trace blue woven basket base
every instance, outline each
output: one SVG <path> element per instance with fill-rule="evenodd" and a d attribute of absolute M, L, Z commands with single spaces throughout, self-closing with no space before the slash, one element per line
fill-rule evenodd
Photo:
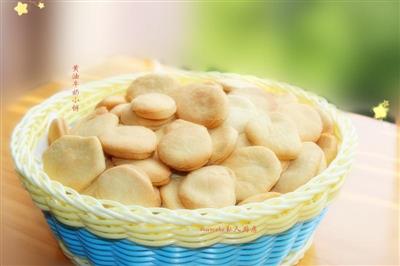
<path fill-rule="evenodd" d="M 215 244 L 211 246 L 202 248 L 186 248 L 173 245 L 158 247 L 145 246 L 138 244 L 126 239 L 116 240 L 107 239 L 94 235 L 84 228 L 71 227 L 60 222 L 49 212 L 44 212 L 45 217 L 53 233 L 64 245 L 69 252 L 73 255 L 88 261 L 93 265 L 105 266 L 112 265 L 136 265 L 145 266 L 162 265 L 241 265 L 245 266 L 258 265 L 279 265 L 288 254 L 299 250 L 303 247 L 317 227 L 326 210 L 324 210 L 315 218 L 295 225 L 286 231 L 278 234 L 270 235 L 265 235 L 248 243 L 240 244 Z"/>

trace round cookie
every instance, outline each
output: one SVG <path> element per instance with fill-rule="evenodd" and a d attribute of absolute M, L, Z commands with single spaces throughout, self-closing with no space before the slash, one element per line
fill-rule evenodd
<path fill-rule="evenodd" d="M 70 130 L 70 135 L 89 136 L 99 136 L 110 130 L 115 128 L 118 124 L 119 120 L 117 116 L 111 113 L 106 113 L 98 114 L 94 114 L 90 115 L 77 123 L 77 125 Z"/>
<path fill-rule="evenodd" d="M 322 130 L 322 122 L 320 116 L 316 110 L 312 107 L 308 105 L 299 103 L 293 103 L 280 106 L 278 110 L 292 119 L 293 122 L 295 123 L 302 141 L 312 141 L 314 142 L 318 140 L 321 134 Z"/>
<path fill-rule="evenodd" d="M 257 87 L 253 84 L 248 82 L 241 79 L 240 79 L 228 77 L 224 78 L 221 78 L 216 81 L 221 84 L 225 92 L 229 93 L 235 90 L 237 90 L 255 87 Z"/>
<path fill-rule="evenodd" d="M 320 168 L 324 155 L 323 151 L 319 147 L 319 146 L 312 142 L 304 142 L 301 149 L 300 153 L 296 159 L 290 162 L 288 167 L 285 172 L 283 172 L 275 186 L 273 190 L 277 192 L 284 193 L 290 192 L 295 190 L 306 183 L 317 174 Z"/>
<path fill-rule="evenodd" d="M 175 116 L 172 116 L 166 119 L 158 120 L 152 120 L 140 117 L 135 114 L 132 110 L 132 106 L 131 105 L 124 107 L 124 108 L 121 112 L 121 123 L 125 125 L 139 125 L 156 130 L 167 124 L 175 119 Z"/>
<path fill-rule="evenodd" d="M 233 128 L 229 126 L 221 126 L 214 129 L 209 130 L 210 135 L 212 142 L 213 149 L 212 154 L 209 160 L 208 164 L 219 164 L 225 160 L 232 153 L 236 146 L 237 138 L 238 140 L 238 135 L 237 131 Z"/>
<path fill-rule="evenodd" d="M 99 174 L 105 170 L 105 159 L 100 142 L 97 137 L 84 137 L 68 135 L 64 135 L 52 143 L 48 149 L 43 153 L 43 169 L 51 179 L 61 182 L 64 185 L 72 188 L 78 191 L 81 191 L 90 185 L 90 184 Z"/>
<path fill-rule="evenodd" d="M 174 169 L 181 171 L 190 171 L 201 167 L 207 163 L 212 153 L 212 144 L 211 139 L 207 130 L 205 127 L 199 125 L 195 126 L 185 126 L 179 127 L 165 134 L 160 141 L 157 150 L 158 157 L 163 162 Z"/>
<path fill-rule="evenodd" d="M 176 95 L 177 105 L 177 114 L 179 118 L 192 122 L 203 125 L 208 128 L 214 128 L 223 123 L 228 114 L 228 100 L 220 85 L 203 83 L 194 83 L 186 86 L 178 91 Z"/>
<path fill-rule="evenodd" d="M 255 106 L 259 112 L 262 112 L 267 113 L 276 109 L 278 106 L 277 102 L 276 102 L 274 94 L 273 94 L 262 89 L 257 87 L 250 87 L 246 88 L 242 88 L 234 90 L 229 94 L 231 95 L 235 95 L 244 97 L 250 100 Z"/>
<path fill-rule="evenodd" d="M 290 160 L 280 160 L 281 165 L 282 169 L 282 173 L 287 169 L 290 163 Z"/>
<path fill-rule="evenodd" d="M 85 189 L 81 192 L 80 193 L 80 194 L 89 195 L 87 196 L 97 197 L 96 194 L 97 188 L 97 184 L 96 180 L 92 183 Z"/>
<path fill-rule="evenodd" d="M 158 145 L 162 137 L 164 136 L 165 132 L 165 127 L 166 126 L 162 127 L 154 131 L 156 135 L 157 141 L 157 145 Z"/>
<path fill-rule="evenodd" d="M 184 206 L 189 209 L 206 208 L 220 208 L 235 205 L 236 201 L 235 192 L 235 178 L 233 172 L 226 167 L 214 165 L 216 166 L 207 166 L 189 173 L 182 181 L 179 187 L 178 194 L 181 201 Z"/>
<path fill-rule="evenodd" d="M 126 103 L 125 97 L 120 95 L 111 95 L 113 96 L 108 96 L 101 101 L 96 105 L 96 108 L 104 106 L 108 110 L 110 110 L 114 108 L 115 106 Z"/>
<path fill-rule="evenodd" d="M 63 118 L 55 118 L 51 123 L 49 127 L 48 136 L 48 143 L 49 145 L 62 136 L 68 134 L 68 129 L 69 131 L 67 124 Z"/>
<path fill-rule="evenodd" d="M 160 189 L 156 187 L 153 187 L 156 197 L 156 205 L 157 207 L 161 207 L 162 203 L 161 195 L 160 193 Z"/>
<path fill-rule="evenodd" d="M 96 178 L 87 188 L 80 192 L 80 194 L 88 195 L 94 197 L 96 197 L 95 193 L 96 189 L 96 182 L 97 176 Z M 109 169 L 115 166 L 112 161 L 108 156 L 105 156 L 105 170 Z"/>
<path fill-rule="evenodd" d="M 144 173 L 133 166 L 129 165 L 121 165 L 107 170 L 101 174 L 96 182 L 97 186 L 95 196 L 101 199 L 114 200 L 127 205 L 139 205 L 147 207 L 160 207 L 160 202 L 148 176 Z"/>
<path fill-rule="evenodd" d="M 127 106 L 130 106 L 130 103 L 125 103 L 117 105 L 110 110 L 110 113 L 112 113 L 118 117 L 119 119 L 121 116 L 121 114 L 123 110 L 127 108 Z"/>
<path fill-rule="evenodd" d="M 120 120 L 121 124 L 128 125 L 140 125 L 139 122 L 140 117 L 139 117 L 133 112 L 131 103 L 128 104 L 124 106 L 123 107 L 120 112 Z"/>
<path fill-rule="evenodd" d="M 108 113 L 108 109 L 104 106 L 99 106 L 101 107 L 96 107 L 93 113 L 86 118 L 89 119 L 93 118 L 97 115 L 99 115 L 103 114 Z"/>
<path fill-rule="evenodd" d="M 299 101 L 298 100 L 297 97 L 293 94 L 289 92 L 284 92 L 282 93 L 278 93 L 274 94 L 274 97 L 277 104 L 279 106 L 291 103 L 295 103 Z"/>
<path fill-rule="evenodd" d="M 244 200 L 237 204 L 239 205 L 243 205 L 249 203 L 258 202 L 262 202 L 268 199 L 280 196 L 281 194 L 277 192 L 265 192 L 267 193 L 263 193 L 255 195 L 254 195 Z"/>
<path fill-rule="evenodd" d="M 321 161 L 318 168 L 316 176 L 317 175 L 318 175 L 322 172 L 327 168 L 327 160 L 325 156 L 325 154 L 324 154 L 321 159 Z"/>
<path fill-rule="evenodd" d="M 119 165 L 128 164 L 132 165 L 138 168 L 147 174 L 152 182 L 153 186 L 161 186 L 167 184 L 170 180 L 171 172 L 169 168 L 156 158 L 152 157 L 147 159 L 141 160 L 129 160 L 117 158 L 113 157 L 112 160 L 115 165 Z"/>
<path fill-rule="evenodd" d="M 108 154 L 119 158 L 130 159 L 144 159 L 150 157 L 152 153 L 156 148 L 156 137 L 155 133 L 151 130 L 147 128 L 140 126 L 118 126 L 113 129 L 108 131 L 100 136 L 99 137 L 103 147 L 104 151 Z"/>
<path fill-rule="evenodd" d="M 280 162 L 274 153 L 268 148 L 261 146 L 252 146 L 236 149 L 232 155 L 221 164 L 233 170 L 236 176 L 236 197 L 239 202 L 253 195 L 269 191 L 276 183 L 281 173 L 281 166 Z"/>
<path fill-rule="evenodd" d="M 249 141 L 245 133 L 240 133 L 242 134 L 239 134 L 236 146 L 236 149 L 239 148 L 243 147 L 252 146 L 252 145 Z"/>
<path fill-rule="evenodd" d="M 171 209 L 183 209 L 185 208 L 179 198 L 178 193 L 179 186 L 183 178 L 183 176 L 181 176 L 173 175 L 170 182 L 166 185 L 160 187 L 160 191 L 162 202 L 162 207 L 165 207 Z"/>
<path fill-rule="evenodd" d="M 126 99 L 130 102 L 139 95 L 153 92 L 158 93 L 166 94 L 172 97 L 175 93 L 175 92 L 178 87 L 178 83 L 171 77 L 165 74 L 159 73 L 153 73 L 142 76 L 135 79 L 127 90 Z"/>
<path fill-rule="evenodd" d="M 264 146 L 272 150 L 280 160 L 288 160 L 295 159 L 301 150 L 302 143 L 296 126 L 290 118 L 281 113 L 275 112 L 266 115 L 260 115 L 250 120 L 244 130 L 249 141 L 255 145 Z"/>
<path fill-rule="evenodd" d="M 320 108 L 315 108 L 315 110 L 319 113 L 322 123 L 323 127 L 322 132 L 325 133 L 333 133 L 334 129 L 334 126 L 332 118 L 330 117 L 328 113 Z"/>
<path fill-rule="evenodd" d="M 317 143 L 318 145 L 323 151 L 325 155 L 326 161 L 329 164 L 336 156 L 338 148 L 338 142 L 337 138 L 333 135 L 328 133 L 323 133 L 319 139 Z"/>
<path fill-rule="evenodd" d="M 115 166 L 110 158 L 106 156 L 105 159 L 106 170 Z"/>
<path fill-rule="evenodd" d="M 176 106 L 175 102 L 172 98 L 167 95 L 158 93 L 150 93 L 146 94 L 143 94 L 136 97 L 131 103 L 132 109 L 137 115 L 143 118 L 155 120 L 159 120 L 166 119 L 170 117 L 175 114 L 176 110 Z"/>
<path fill-rule="evenodd" d="M 237 95 L 228 95 L 227 97 L 229 105 L 229 113 L 227 118 L 223 124 L 233 127 L 239 134 L 244 132 L 245 127 L 249 120 L 254 117 L 258 115 L 257 109 L 251 101 L 245 97 Z"/>
<path fill-rule="evenodd" d="M 181 119 L 177 119 L 172 122 L 166 125 L 163 129 L 165 134 L 168 133 L 173 130 L 180 127 L 185 126 L 198 126 L 200 125 Z"/>

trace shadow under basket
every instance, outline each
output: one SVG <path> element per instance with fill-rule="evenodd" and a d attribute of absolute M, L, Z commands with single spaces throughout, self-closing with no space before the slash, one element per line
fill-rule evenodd
<path fill-rule="evenodd" d="M 30 110 L 24 117 L 14 130 L 11 142 L 12 155 L 22 182 L 36 204 L 43 212 L 64 253 L 77 265 L 276 265 L 294 265 L 300 260 L 311 243 L 314 232 L 329 205 L 337 195 L 351 166 L 357 141 L 357 136 L 349 118 L 324 99 L 312 93 L 284 83 L 248 76 L 210 72 L 206 73 L 172 70 L 167 72 L 183 84 L 199 81 L 221 81 L 221 79 L 232 79 L 245 81 L 272 93 L 290 93 L 296 96 L 299 101 L 318 107 L 331 116 L 334 123 L 334 133 L 339 139 L 339 146 L 337 156 L 325 170 L 294 191 L 265 201 L 215 209 L 209 208 L 190 210 L 184 209 L 172 210 L 165 208 L 149 208 L 135 205 L 129 206 L 117 202 L 98 199 L 82 194 L 51 179 L 44 173 L 41 160 L 40 146 L 46 148 L 48 127 L 54 116 L 61 117 L 70 125 L 91 112 L 99 101 L 110 95 L 123 95 L 131 82 L 139 76 L 148 73 L 138 73 L 120 76 L 79 85 L 80 109 L 76 112 L 71 110 L 71 91 L 59 92 Z M 214 226 L 222 229 L 215 230 Z"/>
<path fill-rule="evenodd" d="M 246 266 L 267 265 L 293 265 L 299 261 L 311 244 L 313 234 L 325 213 L 326 209 L 317 216 L 309 220 L 296 224 L 286 231 L 277 234 L 265 235 L 248 243 L 240 244 L 215 244 L 211 246 L 202 248 L 187 248 L 171 245 L 160 247 L 156 247 L 141 245 L 129 240 L 112 240 L 96 236 L 84 228 L 71 227 L 60 222 L 49 212 L 43 212 L 48 223 L 53 233 L 56 237 L 65 255 L 78 265 L 97 265 L 101 266 L 124 265 L 136 265 L 140 266 L 161 265 L 240 265 Z"/>

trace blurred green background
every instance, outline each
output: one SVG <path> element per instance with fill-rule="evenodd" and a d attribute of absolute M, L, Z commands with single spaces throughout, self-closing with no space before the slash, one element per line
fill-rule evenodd
<path fill-rule="evenodd" d="M 186 62 L 190 62 L 189 68 L 204 70 L 215 70 L 257 75 L 287 82 L 316 92 L 342 108 L 351 111 L 371 116 L 373 115 L 371 108 L 386 99 L 390 102 L 390 116 L 389 120 L 393 120 L 397 112 L 400 79 L 399 66 L 400 59 L 399 26 L 399 2 L 380 1 L 375 2 L 345 2 L 276 3 L 263 3 L 259 2 L 245 3 L 210 3 L 196 4 L 194 8 L 194 24 L 189 38 L 191 45 Z"/>

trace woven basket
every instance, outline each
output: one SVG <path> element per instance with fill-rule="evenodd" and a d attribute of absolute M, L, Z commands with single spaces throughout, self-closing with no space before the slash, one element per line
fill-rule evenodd
<path fill-rule="evenodd" d="M 14 130 L 11 143 L 12 154 L 18 172 L 24 185 L 29 192 L 36 205 L 41 208 L 64 253 L 76 263 L 82 265 L 207 265 L 263 265 L 296 264 L 311 243 L 312 235 L 326 208 L 336 195 L 343 182 L 352 162 L 356 141 L 356 134 L 348 118 L 322 98 L 298 88 L 282 83 L 261 79 L 251 76 L 241 76 L 234 74 L 188 72 L 177 70 L 168 70 L 169 74 L 175 77 L 182 83 L 204 80 L 217 80 L 221 78 L 239 78 L 275 93 L 290 92 L 298 96 L 300 100 L 318 106 L 331 115 L 335 123 L 335 133 L 340 141 L 339 153 L 326 170 L 295 191 L 263 202 L 217 209 L 173 210 L 162 208 L 147 208 L 139 206 L 127 206 L 114 201 L 96 199 L 89 196 L 81 195 L 74 190 L 50 179 L 42 170 L 41 158 L 36 149 L 46 138 L 48 125 L 54 113 L 65 118 L 69 125 L 89 113 L 100 100 L 108 95 L 123 94 L 134 78 L 145 73 L 126 75 L 81 85 L 79 89 L 79 112 L 72 111 L 72 98 L 71 91 L 60 92 L 30 110 Z"/>

